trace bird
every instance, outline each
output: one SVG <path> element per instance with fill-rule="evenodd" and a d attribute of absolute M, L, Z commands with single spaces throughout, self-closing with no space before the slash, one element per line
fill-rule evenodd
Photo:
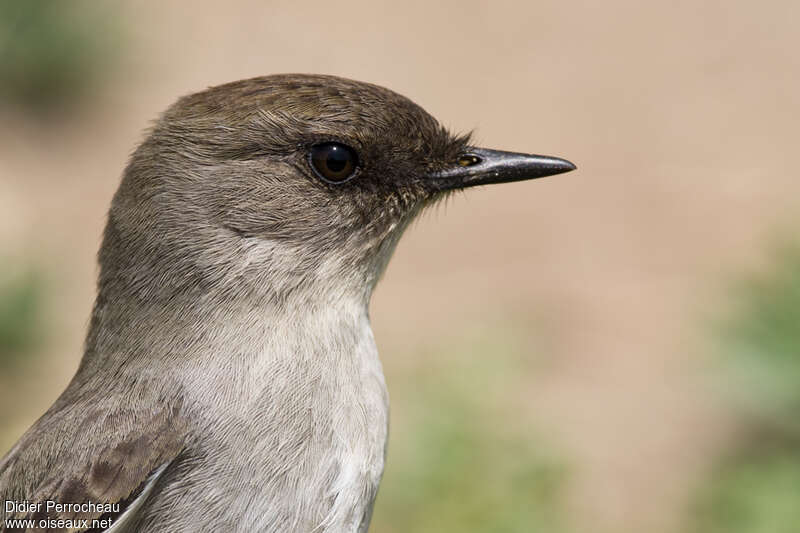
<path fill-rule="evenodd" d="M 388 425 L 388 396 L 369 316 L 370 297 L 406 227 L 420 212 L 456 191 L 475 186 L 539 178 L 576 169 L 572 162 L 559 158 L 474 147 L 470 135 L 454 135 L 412 100 L 377 85 L 327 75 L 281 74 L 231 82 L 182 97 L 160 116 L 130 157 L 110 206 L 98 258 L 97 294 L 79 367 L 64 391 L 0 461 L 0 499 L 4 503 L 2 531 L 203 532 L 366 533 L 385 462 Z"/>

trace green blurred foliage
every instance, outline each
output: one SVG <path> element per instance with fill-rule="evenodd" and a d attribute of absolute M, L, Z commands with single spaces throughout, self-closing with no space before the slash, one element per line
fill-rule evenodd
<path fill-rule="evenodd" d="M 32 353 L 39 345 L 43 336 L 42 309 L 43 284 L 40 276 L 33 270 L 29 270 L 22 273 L 17 273 L 0 277 L 0 368 L 4 373 L 15 367 L 21 357 Z"/>
<path fill-rule="evenodd" d="M 800 246 L 786 246 L 776 249 L 770 270 L 745 282 L 738 293 L 739 306 L 734 316 L 723 328 L 725 362 L 732 377 L 729 382 L 732 396 L 757 424 L 773 426 L 775 430 L 793 433 L 795 438 L 800 439 Z"/>
<path fill-rule="evenodd" d="M 0 3 L 0 98 L 9 104 L 40 112 L 62 108 L 84 95 L 94 85 L 105 68 L 111 64 L 111 55 L 118 47 L 118 32 L 110 18 L 99 11 L 103 3 L 63 2 L 52 0 L 8 0 Z"/>
<path fill-rule="evenodd" d="M 736 292 L 738 307 L 722 329 L 724 361 L 719 371 L 726 383 L 727 397 L 743 416 L 743 436 L 727 457 L 722 458 L 697 498 L 691 531 L 701 533 L 797 533 L 800 529 L 800 246 L 784 246 L 777 248 L 771 268 L 745 282 Z"/>
<path fill-rule="evenodd" d="M 800 447 L 785 441 L 781 446 L 766 445 L 756 440 L 744 450 L 722 462 L 697 502 L 693 532 L 700 533 L 797 533 L 800 529 Z"/>
<path fill-rule="evenodd" d="M 371 531 L 378 533 L 396 533 L 412 531 L 419 533 L 473 532 L 520 533 L 565 531 L 562 496 L 567 474 L 564 464 L 549 451 L 546 441 L 534 432 L 523 402 L 530 384 L 531 369 L 526 367 L 525 357 L 512 337 L 495 332 L 491 335 L 479 335 L 455 344 L 447 349 L 417 355 L 426 365 L 425 371 L 389 375 L 393 406 L 389 452 L 386 471 L 378 497 Z"/>

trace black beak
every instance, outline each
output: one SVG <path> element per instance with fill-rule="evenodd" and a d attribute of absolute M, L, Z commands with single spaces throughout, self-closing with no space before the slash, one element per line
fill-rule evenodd
<path fill-rule="evenodd" d="M 574 164 L 561 158 L 500 151 L 481 148 L 474 148 L 462 155 L 455 166 L 436 173 L 429 177 L 430 182 L 439 190 L 445 190 L 456 189 L 479 185 L 517 181 L 533 179 L 562 173 L 577 169 Z"/>

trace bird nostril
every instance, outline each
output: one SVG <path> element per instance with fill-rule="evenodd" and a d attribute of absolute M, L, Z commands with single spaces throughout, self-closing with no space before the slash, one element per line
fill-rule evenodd
<path fill-rule="evenodd" d="M 481 158 L 473 154 L 464 154 L 459 157 L 457 162 L 459 166 L 464 167 L 471 166 L 479 163 L 483 160 Z"/>

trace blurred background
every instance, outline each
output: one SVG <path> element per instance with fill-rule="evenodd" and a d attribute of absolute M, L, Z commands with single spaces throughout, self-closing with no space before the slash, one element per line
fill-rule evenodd
<path fill-rule="evenodd" d="M 580 167 L 568 175 L 469 191 L 426 215 L 408 231 L 373 299 L 371 314 L 392 397 L 392 423 L 388 462 L 371 532 L 505 532 L 796 533 L 800 528 L 800 185 L 795 168 L 800 114 L 800 5 L 796 2 L 708 2 L 418 1 L 103 3 L 98 2 L 0 1 L 0 455 L 51 404 L 76 370 L 94 293 L 95 257 L 108 205 L 128 156 L 152 120 L 179 96 L 234 79 L 284 72 L 329 73 L 377 83 L 410 97 L 455 131 L 474 130 L 481 146 L 564 156 Z"/>

